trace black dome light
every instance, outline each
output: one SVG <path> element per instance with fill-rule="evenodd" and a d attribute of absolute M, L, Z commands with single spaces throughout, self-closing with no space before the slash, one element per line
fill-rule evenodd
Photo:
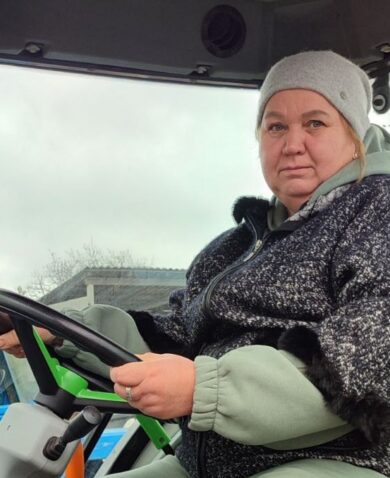
<path fill-rule="evenodd" d="M 205 17 L 202 24 L 202 40 L 207 50 L 216 57 L 225 58 L 232 56 L 240 50 L 244 44 L 246 36 L 246 27 L 244 19 L 238 10 L 233 7 L 226 5 L 221 5 L 215 7 L 208 12 Z"/>
<path fill-rule="evenodd" d="M 389 76 L 389 72 L 377 77 L 372 86 L 373 90 L 373 102 L 372 100 L 373 108 L 377 114 L 384 114 L 388 112 L 390 108 L 390 99 Z"/>

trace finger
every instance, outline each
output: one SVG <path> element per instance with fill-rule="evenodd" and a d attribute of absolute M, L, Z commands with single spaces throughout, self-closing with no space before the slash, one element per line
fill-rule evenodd
<path fill-rule="evenodd" d="M 138 373 L 142 373 L 141 371 L 143 367 L 140 367 L 140 371 L 137 372 L 138 368 L 133 367 L 133 365 L 140 365 L 140 362 L 131 362 L 133 363 L 128 363 L 118 367 L 111 367 L 110 372 L 110 377 L 113 382 L 118 382 L 122 384 L 121 379 L 131 373 L 135 374 Z M 135 355 L 139 358 L 144 362 L 155 360 L 161 357 L 161 354 L 146 353 L 142 354 Z M 129 383 L 122 383 L 125 385 L 133 385 Z"/>
<path fill-rule="evenodd" d="M 25 358 L 26 356 L 24 351 L 22 347 L 15 347 L 11 350 L 6 352 L 11 354 L 17 358 Z"/>
<path fill-rule="evenodd" d="M 9 349 L 18 345 L 20 345 L 20 342 L 15 330 L 12 330 L 0 336 L 0 349 L 3 350 L 7 351 Z"/>
<path fill-rule="evenodd" d="M 157 360 L 161 358 L 162 354 L 158 354 L 150 352 L 148 352 L 143 354 L 139 354 L 135 355 L 142 361 L 145 362 L 150 361 Z"/>
<path fill-rule="evenodd" d="M 131 401 L 128 403 L 134 404 L 140 401 L 142 397 L 142 395 L 140 391 L 137 387 L 131 387 Z M 125 400 L 128 401 L 128 396 L 126 391 L 126 387 L 123 386 L 115 383 L 114 388 L 115 393 Z"/>
<path fill-rule="evenodd" d="M 22 347 L 20 346 L 14 346 L 16 347 L 12 347 L 6 350 L 5 352 L 16 357 L 17 358 L 23 358 L 25 357 L 25 353 Z"/>
<path fill-rule="evenodd" d="M 129 363 L 122 366 L 117 367 L 113 367 L 110 372 L 110 377 L 113 382 L 125 386 L 135 386 L 141 383 L 144 379 L 146 375 L 146 371 L 145 367 L 146 363 L 142 362 L 138 362 L 136 363 Z"/>
<path fill-rule="evenodd" d="M 131 401 L 129 401 L 127 396 L 125 387 L 124 387 L 115 383 L 114 388 L 115 392 L 122 398 L 129 403 L 130 406 L 136 409 L 145 414 L 159 418 L 164 418 L 165 410 L 163 410 L 160 404 L 161 400 L 160 401 L 159 396 L 153 393 L 145 393 L 138 387 L 131 387 Z"/>

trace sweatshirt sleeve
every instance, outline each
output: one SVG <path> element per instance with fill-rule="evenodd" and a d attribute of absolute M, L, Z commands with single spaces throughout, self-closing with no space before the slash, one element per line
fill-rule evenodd
<path fill-rule="evenodd" d="M 312 446 L 332 440 L 350 431 L 353 428 L 329 410 L 320 392 L 304 375 L 305 367 L 302 361 L 290 354 L 267 346 L 255 345 L 240 348 L 229 352 L 219 359 L 206 356 L 198 356 L 195 361 L 196 371 L 196 381 L 193 410 L 189 427 L 195 431 L 207 431 L 212 430 L 226 438 L 248 445 L 263 445 L 276 449 L 288 449 Z"/>
<path fill-rule="evenodd" d="M 94 330 L 109 338 L 132 353 L 139 354 L 151 351 L 139 332 L 133 319 L 130 315 L 118 308 L 106 305 L 93 305 L 81 311 L 73 310 L 63 310 L 64 314 L 80 322 Z M 64 340 L 63 344 L 55 349 L 58 354 L 63 357 L 72 359 L 76 364 L 83 368 L 109 379 L 109 367 L 98 359 L 96 356 L 79 348 L 69 341 Z"/>

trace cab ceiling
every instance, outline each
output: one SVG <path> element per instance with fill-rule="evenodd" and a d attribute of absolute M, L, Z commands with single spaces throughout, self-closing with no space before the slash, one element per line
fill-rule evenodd
<path fill-rule="evenodd" d="M 390 46 L 390 0 L 230 0 L 225 2 L 210 0 L 0 0 L 0 62 L 4 63 L 93 73 L 188 82 L 257 87 L 274 61 L 288 54 L 309 49 L 332 49 L 367 67 L 373 77 L 376 69 L 387 69 Z"/>

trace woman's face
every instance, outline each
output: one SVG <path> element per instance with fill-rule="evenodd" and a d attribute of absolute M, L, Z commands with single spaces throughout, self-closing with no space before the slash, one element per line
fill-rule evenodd
<path fill-rule="evenodd" d="M 339 112 L 321 95 L 313 91 L 300 89 L 291 89 L 276 93 L 268 102 L 265 109 L 259 132 L 261 164 L 265 180 L 272 191 L 287 208 L 290 214 L 295 213 L 303 203 L 307 201 L 319 185 L 335 174 L 339 170 L 352 160 L 355 150 L 355 144 Z"/>

